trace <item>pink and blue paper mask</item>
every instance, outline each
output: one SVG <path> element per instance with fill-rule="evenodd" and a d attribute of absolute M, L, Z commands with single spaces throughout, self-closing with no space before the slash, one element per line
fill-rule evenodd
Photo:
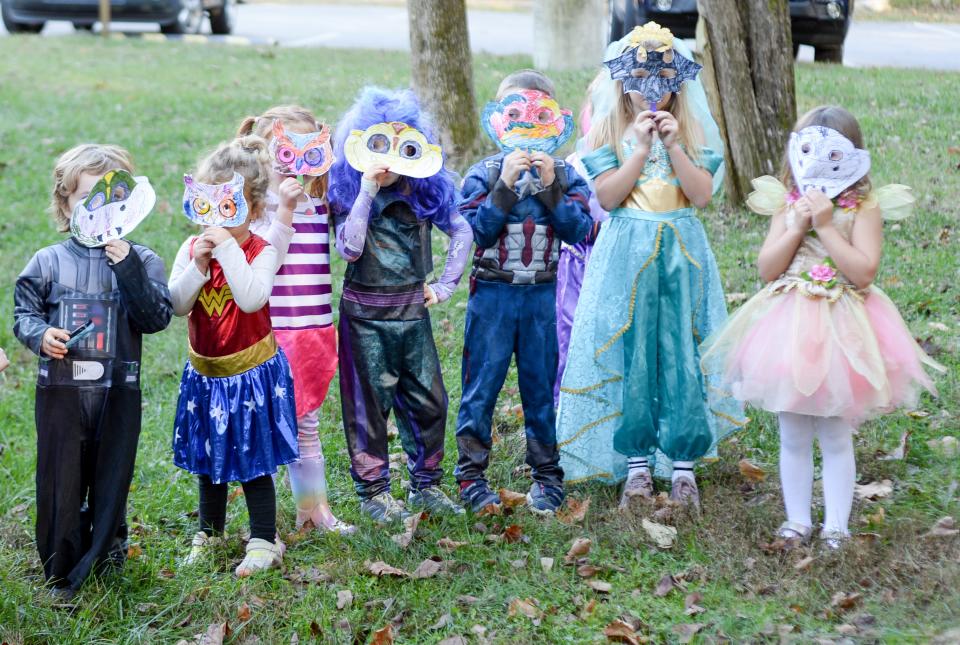
<path fill-rule="evenodd" d="M 183 209 L 187 218 L 193 222 L 202 226 L 235 227 L 244 223 L 248 215 L 248 206 L 243 192 L 244 184 L 243 176 L 235 172 L 231 181 L 223 184 L 205 184 L 197 181 L 189 174 L 184 174 L 184 184 Z"/>
<path fill-rule="evenodd" d="M 575 127 L 571 111 L 561 108 L 555 99 L 540 91 L 526 89 L 506 95 L 499 101 L 491 101 L 485 106 L 481 119 L 482 126 L 490 138 L 505 152 L 521 149 L 527 151 L 539 151 L 551 154 L 563 145 L 574 133 Z"/>
<path fill-rule="evenodd" d="M 649 104 L 651 110 L 656 110 L 658 105 L 668 93 L 678 93 L 685 81 L 695 79 L 702 66 L 686 58 L 673 48 L 671 44 L 649 49 L 641 43 L 628 49 L 618 56 L 603 63 L 609 69 L 611 79 L 621 81 L 624 93 L 634 92 L 643 96 Z"/>
<path fill-rule="evenodd" d="M 274 170 L 280 174 L 290 176 L 305 176 L 316 177 L 325 174 L 330 168 L 335 160 L 330 140 L 330 132 L 326 125 L 322 126 L 320 131 L 301 134 L 287 130 L 279 119 L 273 122 L 273 137 L 270 143 L 270 150 L 274 160 Z"/>
<path fill-rule="evenodd" d="M 146 177 L 133 177 L 128 171 L 117 169 L 106 173 L 94 186 L 87 197 L 74 208 L 71 218 L 71 234 L 78 242 L 90 248 L 101 247 L 111 241 L 125 237 L 150 213 L 156 202 L 155 192 Z"/>

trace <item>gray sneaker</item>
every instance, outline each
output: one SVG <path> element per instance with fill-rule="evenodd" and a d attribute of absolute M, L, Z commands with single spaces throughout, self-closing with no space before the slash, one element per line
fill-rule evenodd
<path fill-rule="evenodd" d="M 389 524 L 404 521 L 411 515 L 404 506 L 403 502 L 394 498 L 389 491 L 385 491 L 371 497 L 363 499 L 361 503 L 361 511 L 379 524 Z"/>
<path fill-rule="evenodd" d="M 654 495 L 653 478 L 648 468 L 639 471 L 632 476 L 628 477 L 625 483 L 619 506 L 621 510 L 628 508 L 631 499 L 635 498 L 652 499 Z"/>
<path fill-rule="evenodd" d="M 699 490 L 694 478 L 686 476 L 680 476 L 673 480 L 672 486 L 669 498 L 689 507 L 696 511 L 700 511 L 700 501 Z"/>
<path fill-rule="evenodd" d="M 424 510 L 432 514 L 462 515 L 466 512 L 464 508 L 452 500 L 436 486 L 433 486 L 418 490 L 411 490 L 407 499 L 407 503 L 410 507 Z"/>

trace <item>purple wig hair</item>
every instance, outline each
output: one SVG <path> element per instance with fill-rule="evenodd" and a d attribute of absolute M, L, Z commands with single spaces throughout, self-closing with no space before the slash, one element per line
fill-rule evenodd
<path fill-rule="evenodd" d="M 336 159 L 329 172 L 330 178 L 329 199 L 333 213 L 346 213 L 352 208 L 360 189 L 361 173 L 348 164 L 344 154 L 345 141 L 352 130 L 363 130 L 377 123 L 399 121 L 422 132 L 430 143 L 438 143 L 430 117 L 421 111 L 418 98 L 412 90 L 391 91 L 376 87 L 365 87 L 361 91 L 355 103 L 339 122 L 334 138 L 333 146 Z M 430 220 L 442 229 L 448 229 L 451 210 L 455 209 L 456 189 L 451 173 L 442 167 L 438 174 L 425 178 L 414 178 L 401 176 L 396 185 L 418 218 Z"/>

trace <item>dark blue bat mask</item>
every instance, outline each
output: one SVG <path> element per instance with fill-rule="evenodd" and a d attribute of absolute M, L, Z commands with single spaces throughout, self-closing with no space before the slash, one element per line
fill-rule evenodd
<path fill-rule="evenodd" d="M 661 51 L 649 51 L 641 45 L 631 48 L 615 58 L 604 62 L 610 71 L 611 78 L 622 82 L 624 93 L 633 92 L 641 94 L 648 102 L 651 110 L 656 110 L 658 104 L 666 94 L 679 92 L 683 82 L 695 79 L 702 66 L 686 58 L 671 48 Z"/>

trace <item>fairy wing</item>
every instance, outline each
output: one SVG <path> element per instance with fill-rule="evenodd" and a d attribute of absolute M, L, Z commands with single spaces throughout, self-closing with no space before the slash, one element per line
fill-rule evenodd
<path fill-rule="evenodd" d="M 916 199 L 912 193 L 912 189 L 908 186 L 900 184 L 888 184 L 875 190 L 874 195 L 884 220 L 899 221 L 912 215 Z"/>
<path fill-rule="evenodd" d="M 786 206 L 787 189 L 783 183 L 774 177 L 767 175 L 754 179 L 751 183 L 754 189 L 749 195 L 746 201 L 748 208 L 757 214 L 771 216 Z"/>

